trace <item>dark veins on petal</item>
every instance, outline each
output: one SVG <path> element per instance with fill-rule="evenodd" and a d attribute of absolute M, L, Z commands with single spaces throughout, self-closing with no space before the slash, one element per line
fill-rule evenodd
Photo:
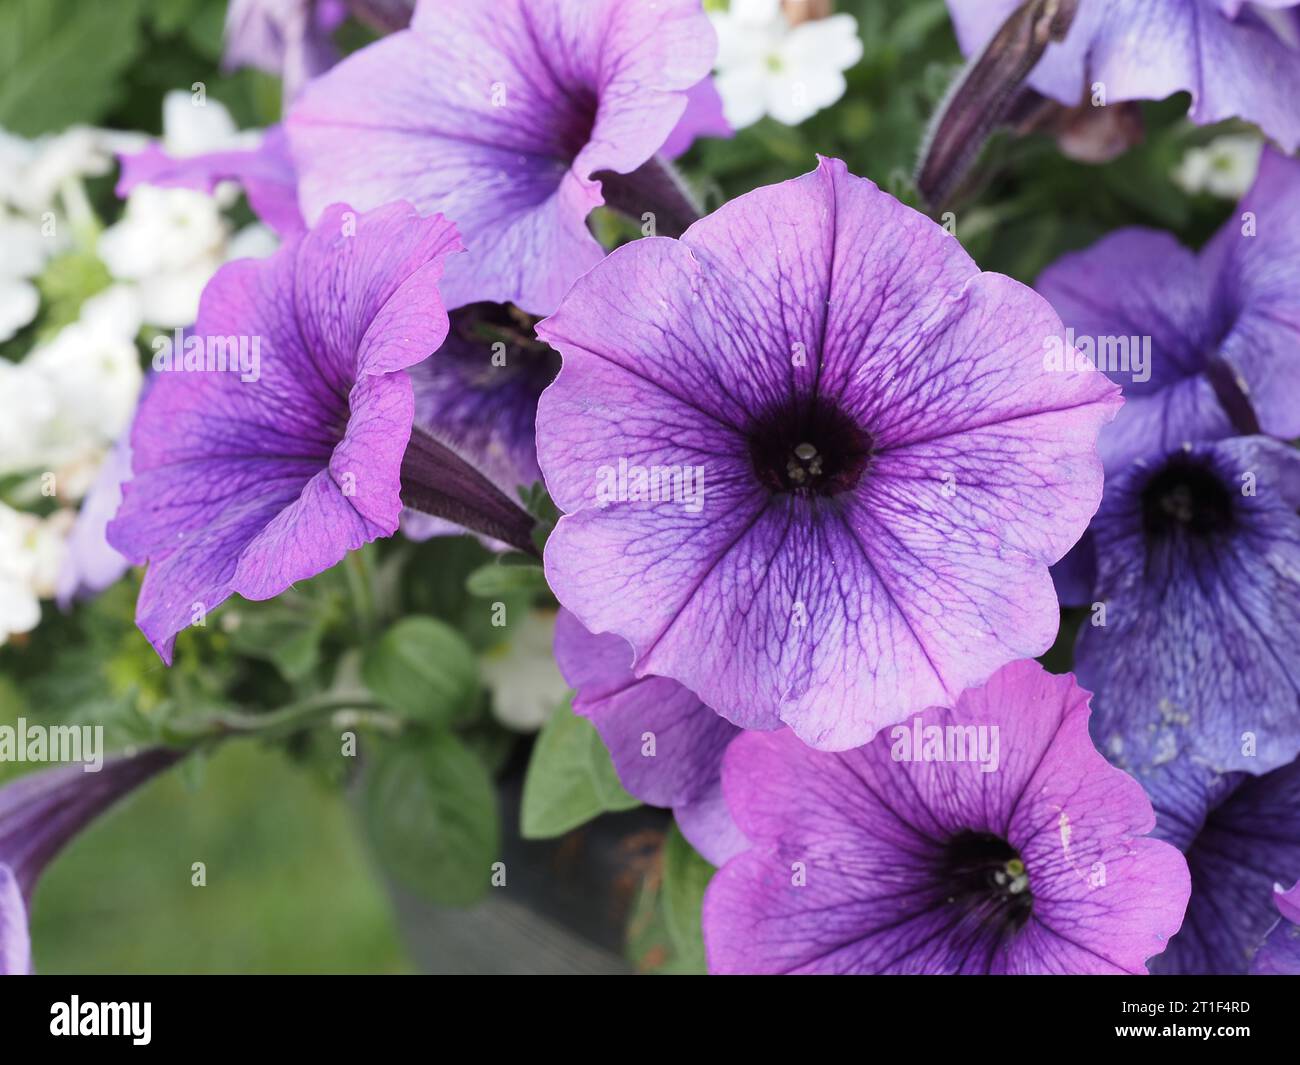
<path fill-rule="evenodd" d="M 759 416 L 749 430 L 749 447 L 752 464 L 759 480 L 770 492 L 810 496 L 834 496 L 856 487 L 866 469 L 872 453 L 873 443 L 870 436 L 834 404 L 820 397 L 809 403 L 789 403 Z"/>

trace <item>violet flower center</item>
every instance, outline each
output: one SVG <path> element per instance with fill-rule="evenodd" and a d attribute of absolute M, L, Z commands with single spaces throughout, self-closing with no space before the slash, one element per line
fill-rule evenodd
<path fill-rule="evenodd" d="M 567 106 L 562 119 L 558 125 L 558 130 L 561 158 L 568 164 L 575 160 L 590 141 L 595 127 L 599 106 L 598 94 L 592 89 L 584 86 L 566 90 Z"/>
<path fill-rule="evenodd" d="M 1163 540 L 1182 534 L 1198 539 L 1204 539 L 1227 530 L 1233 522 L 1232 493 L 1214 471 L 1176 457 L 1152 476 L 1143 490 L 1141 498 L 1144 532 L 1149 542 Z"/>
<path fill-rule="evenodd" d="M 1027 869 L 1018 852 L 1004 838 L 988 833 L 965 830 L 950 839 L 943 850 L 939 870 L 947 903 L 976 918 L 992 931 L 1014 932 L 1023 927 L 1030 917 L 1033 901 Z"/>
<path fill-rule="evenodd" d="M 840 409 L 828 401 L 817 399 L 810 404 L 788 404 L 759 418 L 749 435 L 750 456 L 758 480 L 773 494 L 792 494 L 802 496 L 834 496 L 856 487 L 870 459 L 873 444 L 870 436 Z"/>

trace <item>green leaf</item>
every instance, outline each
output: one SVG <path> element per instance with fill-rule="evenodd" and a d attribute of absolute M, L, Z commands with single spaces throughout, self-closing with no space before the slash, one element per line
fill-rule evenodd
<path fill-rule="evenodd" d="M 522 803 L 521 828 L 524 838 L 539 839 L 559 836 L 604 812 L 629 809 L 640 804 L 621 787 L 609 755 L 594 726 L 574 713 L 567 699 L 560 704 L 538 737 L 526 775 Z"/>
<path fill-rule="evenodd" d="M 474 597 L 491 600 L 502 600 L 513 596 L 536 595 L 548 588 L 542 568 L 534 563 L 513 563 L 504 559 L 498 562 L 491 562 L 473 571 L 466 580 L 466 588 Z"/>
<path fill-rule="evenodd" d="M 96 123 L 110 110 L 122 92 L 123 76 L 140 50 L 139 0 L 115 0 L 111 3 L 86 3 L 82 0 L 6 0 L 0 7 L 0 125 L 25 137 L 59 130 L 77 123 Z"/>
<path fill-rule="evenodd" d="M 194 15 L 185 22 L 184 29 L 187 39 L 199 53 L 214 61 L 220 59 L 222 52 L 226 11 L 226 4 L 222 3 L 205 2 L 198 9 Z"/>
<path fill-rule="evenodd" d="M 160 34 L 166 36 L 182 31 L 190 20 L 197 16 L 204 0 L 151 0 L 147 14 L 149 21 Z"/>
<path fill-rule="evenodd" d="M 366 685 L 377 698 L 410 718 L 436 725 L 447 725 L 472 718 L 479 705 L 480 687 L 476 655 L 463 637 L 446 623 L 430 617 L 408 617 L 390 627 L 366 653 L 362 668 L 362 675 Z"/>
<path fill-rule="evenodd" d="M 258 604 L 248 609 L 242 608 L 228 616 L 238 620 L 228 630 L 234 650 L 245 655 L 271 662 L 287 681 L 302 680 L 315 670 L 320 660 L 321 642 L 329 623 L 329 617 L 320 611 L 306 612 L 282 609 L 277 602 L 265 606 Z"/>
<path fill-rule="evenodd" d="M 694 850 L 674 822 L 665 840 L 663 855 L 663 905 L 665 921 L 677 959 L 683 965 L 698 965 L 702 972 L 705 959 L 701 925 L 701 912 L 705 891 L 715 871 L 714 867 Z"/>
<path fill-rule="evenodd" d="M 493 863 L 498 860 L 499 831 L 495 794 L 490 776 L 480 760 L 450 732 L 432 733 L 422 744 L 385 745 L 367 771 L 362 802 L 364 822 L 375 851 L 384 868 L 399 882 L 437 904 L 457 906 L 467 905 L 481 898 L 489 886 Z"/>

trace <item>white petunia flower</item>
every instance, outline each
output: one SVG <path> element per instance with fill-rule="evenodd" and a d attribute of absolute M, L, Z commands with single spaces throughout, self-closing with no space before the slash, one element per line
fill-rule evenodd
<path fill-rule="evenodd" d="M 40 621 L 39 597 L 34 590 L 34 580 L 39 565 L 31 543 L 32 522 L 40 520 L 16 511 L 0 502 L 0 644 L 5 643 L 12 634 L 30 632 Z"/>
<path fill-rule="evenodd" d="M 40 623 L 40 599 L 54 597 L 58 576 L 66 555 L 68 537 L 75 522 L 75 511 L 63 507 L 46 518 L 17 511 L 0 502 L 0 645 L 13 634 L 31 631 Z"/>
<path fill-rule="evenodd" d="M 35 318 L 40 302 L 38 289 L 28 281 L 0 276 L 0 343 L 8 340 Z"/>
<path fill-rule="evenodd" d="M 1253 134 L 1234 134 L 1217 138 L 1203 147 L 1190 149 L 1173 173 L 1173 180 L 1188 193 L 1195 194 L 1206 192 L 1221 198 L 1235 201 L 1244 196 L 1254 182 L 1263 148 L 1263 139 Z"/>
<path fill-rule="evenodd" d="M 9 215 L 0 208 L 0 246 L 4 253 L 0 260 L 0 277 L 13 278 L 33 278 L 41 273 L 48 259 L 56 248 L 54 240 L 43 235 L 40 224 L 32 219 L 18 215 Z"/>
<path fill-rule="evenodd" d="M 54 454 L 64 462 L 77 455 L 79 440 L 98 450 L 117 439 L 130 420 L 143 379 L 135 339 L 141 325 L 140 308 L 135 292 L 117 285 L 84 302 L 78 321 L 62 329 L 51 342 L 31 352 L 21 367 L 44 376 L 51 384 L 57 397 L 58 412 L 53 424 L 59 428 Z"/>
<path fill-rule="evenodd" d="M 238 231 L 229 241 L 226 252 L 228 261 L 243 258 L 265 258 L 274 253 L 280 246 L 279 238 L 270 228 L 261 223 L 251 223 Z"/>
<path fill-rule="evenodd" d="M 142 185 L 130 193 L 123 218 L 102 233 L 97 251 L 114 279 L 137 283 L 144 320 L 161 327 L 192 325 L 197 313 L 200 292 L 211 276 L 225 260 L 225 243 L 230 233 L 214 198 L 193 190 Z"/>
<path fill-rule="evenodd" d="M 743 128 L 768 115 L 787 125 L 798 125 L 818 111 L 835 103 L 847 88 L 844 72 L 858 62 L 864 52 L 854 17 L 843 13 L 790 26 L 779 0 L 732 0 L 729 11 L 709 13 L 720 40 L 715 83 L 723 100 L 725 117 L 735 129 Z"/>
<path fill-rule="evenodd" d="M 0 474 L 55 472 L 60 499 L 77 498 L 85 489 L 105 451 L 129 424 L 143 379 L 134 339 L 141 325 L 137 293 L 118 285 L 84 302 L 79 320 L 63 328 L 50 342 L 33 350 L 20 364 L 0 360 Z"/>
<path fill-rule="evenodd" d="M 58 401 L 54 383 L 24 363 L 16 364 L 0 358 L 0 475 L 29 472 L 49 468 L 45 458 L 47 443 L 47 427 L 55 417 L 58 409 Z"/>
<path fill-rule="evenodd" d="M 26 217 L 8 214 L 0 207 L 0 249 L 4 249 L 0 261 L 0 342 L 8 340 L 34 319 L 39 308 L 39 292 L 29 280 L 41 274 L 48 259 L 58 249 L 57 241 L 43 235 L 41 225 Z"/>
<path fill-rule="evenodd" d="M 262 133 L 256 130 L 239 131 L 234 120 L 225 106 L 215 99 L 205 96 L 200 103 L 189 93 L 179 90 L 171 90 L 163 98 L 163 129 L 162 146 L 167 154 L 179 157 L 195 156 L 207 153 L 256 147 Z"/>
<path fill-rule="evenodd" d="M 37 217 L 53 207 L 56 198 L 67 183 L 89 176 L 98 176 L 108 173 L 113 166 L 115 153 L 142 148 L 147 142 L 145 135 L 81 127 L 74 127 L 61 133 L 29 141 L 0 130 L 0 198 L 23 213 Z"/>

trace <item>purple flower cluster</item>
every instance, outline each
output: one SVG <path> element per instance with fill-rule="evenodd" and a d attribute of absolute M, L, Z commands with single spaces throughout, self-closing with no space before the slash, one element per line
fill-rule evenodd
<path fill-rule="evenodd" d="M 1269 961 L 1261 945 L 1277 918 L 1272 886 L 1300 879 L 1300 775 L 1300 677 L 1291 648 L 1300 615 L 1300 453 L 1288 442 L 1300 433 L 1292 396 L 1300 383 L 1300 314 L 1293 294 L 1300 267 L 1300 163 L 1266 148 L 1256 182 L 1227 222 L 1198 255 L 1160 232 L 1123 229 L 1049 267 L 1037 284 L 1077 336 L 1144 341 L 1149 365 L 1137 376 L 1132 365 L 1099 366 L 1125 387 L 1126 407 L 1098 441 L 1107 472 L 1104 500 L 1087 533 L 1057 574 L 1063 597 L 1089 607 L 1075 647 L 1078 680 L 1095 693 L 1093 729 L 1099 748 L 1148 787 L 1160 818 L 1158 834 L 1186 851 L 1195 884 L 1184 929 L 1152 968 L 1187 973 L 1251 971 L 1300 971 L 1286 928 L 1270 939 Z"/>
<path fill-rule="evenodd" d="M 1172 971 L 1298 971 L 1296 888 L 1300 874 L 1300 673 L 1286 644 L 1300 624 L 1300 456 L 1284 441 L 1300 434 L 1300 164 L 1270 149 L 1238 214 L 1198 253 L 1154 231 L 1124 230 L 1051 266 L 1035 289 L 979 268 L 950 233 L 830 158 L 796 179 L 753 190 L 698 220 L 666 161 L 700 135 L 726 134 L 709 74 L 717 41 L 697 0 L 421 0 L 406 27 L 332 65 L 333 4 L 232 5 L 231 60 L 285 65 L 308 81 L 256 150 L 174 161 L 153 148 L 125 162 L 121 185 L 238 182 L 285 243 L 271 259 L 226 265 L 206 289 L 194 333 L 206 355 L 241 338 L 258 343 L 259 365 L 157 374 L 129 441 L 133 471 L 108 538 L 132 562 L 149 565 L 137 608 L 140 628 L 169 663 L 177 632 L 233 594 L 268 599 L 403 524 L 416 538 L 459 526 L 528 551 L 531 521 L 511 500 L 542 478 L 562 515 L 544 548 L 545 575 L 561 606 L 555 656 L 629 792 L 674 811 L 685 836 L 719 869 L 705 897 L 703 933 L 714 972 L 1031 973 Z M 1247 118 L 1291 149 L 1300 141 L 1300 26 L 1289 3 L 1106 0 L 1082 5 L 1066 40 L 1049 48 L 1029 83 L 1066 104 L 1097 80 L 1115 101 L 1191 92 L 1193 121 Z M 1058 589 L 1092 609 L 1079 631 L 1076 681 L 1033 663 L 1058 637 Z M 663 231 L 606 253 L 587 225 L 598 205 L 664 217 Z M 1018 4 L 949 2 L 963 46 L 978 51 Z M 1149 375 L 1086 356 L 1081 337 L 1148 339 Z M 25 968 L 8 891 L 0 848 L 0 959 Z M 1134 55 L 1138 28 L 1158 51 Z"/>

